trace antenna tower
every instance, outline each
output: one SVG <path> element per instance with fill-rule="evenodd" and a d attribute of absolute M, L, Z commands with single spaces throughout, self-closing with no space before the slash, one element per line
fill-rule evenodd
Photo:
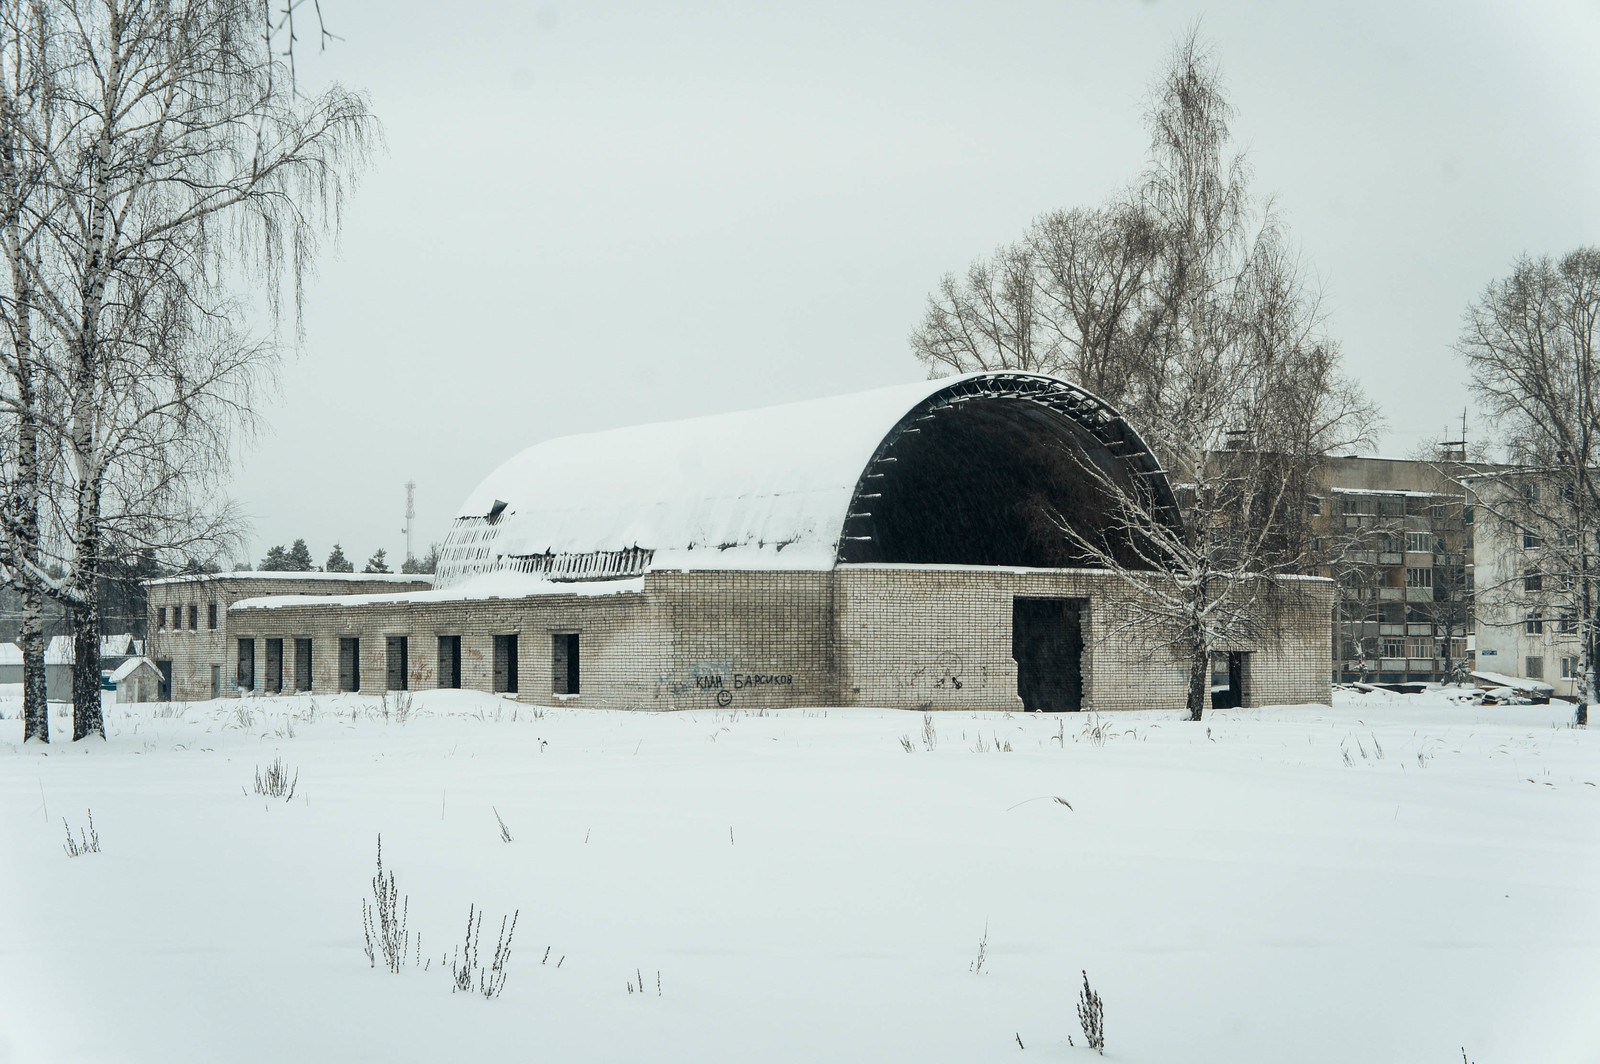
<path fill-rule="evenodd" d="M 408 563 L 414 560 L 413 537 L 414 520 L 415 516 L 414 501 L 415 481 L 406 481 L 406 504 L 404 532 L 405 536 L 405 559 Z"/>
<path fill-rule="evenodd" d="M 1464 408 L 1462 415 L 1460 440 L 1443 440 L 1440 445 L 1444 452 L 1443 458 L 1458 458 L 1465 463 L 1467 459 L 1467 412 Z"/>

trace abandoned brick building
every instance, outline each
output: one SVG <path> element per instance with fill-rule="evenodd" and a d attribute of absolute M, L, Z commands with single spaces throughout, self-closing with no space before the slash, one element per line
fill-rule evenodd
<path fill-rule="evenodd" d="M 331 574 L 304 574 L 295 588 L 249 573 L 151 583 L 151 656 L 172 678 L 174 696 L 462 688 L 511 693 L 525 701 L 629 709 L 746 708 L 808 705 L 1070 710 L 1182 706 L 1188 666 L 1119 631 L 1129 585 L 1107 570 L 1078 567 L 1060 528 L 1042 515 L 1105 525 L 1109 505 L 1085 472 L 1085 461 L 1170 508 L 1171 491 L 1150 449 L 1114 410 L 1070 382 L 1029 374 L 988 372 L 763 409 L 551 440 L 512 457 L 469 494 L 454 521 L 434 584 L 374 585 Z M 1270 642 L 1219 648 L 1217 704 L 1326 702 L 1333 584 L 1308 578 L 1285 594 Z M 163 610 L 184 610 L 189 635 L 161 623 Z M 202 610 L 216 638 L 192 638 Z"/>

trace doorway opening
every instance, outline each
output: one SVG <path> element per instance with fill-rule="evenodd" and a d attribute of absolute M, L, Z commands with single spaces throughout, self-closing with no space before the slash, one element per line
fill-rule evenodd
<path fill-rule="evenodd" d="M 1083 624 L 1088 605 L 1088 599 L 1015 598 L 1013 604 L 1013 656 L 1018 668 L 1018 693 L 1026 711 L 1061 712 L 1080 711 L 1083 706 Z"/>
<path fill-rule="evenodd" d="M 1211 661 L 1211 678 L 1210 701 L 1212 709 L 1239 708 L 1245 704 L 1245 679 L 1247 672 L 1247 652 L 1236 651 L 1212 652 Z"/>

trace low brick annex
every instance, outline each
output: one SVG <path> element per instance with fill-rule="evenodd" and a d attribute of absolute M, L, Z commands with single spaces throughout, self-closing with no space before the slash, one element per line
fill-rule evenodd
<path fill-rule="evenodd" d="M 172 697 L 457 687 L 502 692 L 521 701 L 622 709 L 769 708 L 809 705 L 988 710 L 1177 708 L 1183 703 L 1188 667 L 1126 629 L 1129 583 L 1111 571 L 1083 567 L 1053 520 L 1105 524 L 1109 510 L 1082 472 L 1087 461 L 1149 496 L 1151 509 L 1176 520 L 1170 488 L 1148 447 L 1113 409 L 1067 382 L 1026 374 L 980 374 L 765 410 L 551 441 L 508 461 L 469 495 L 455 521 L 436 583 L 375 587 L 320 573 L 286 595 L 263 574 L 234 574 L 151 588 L 151 611 L 174 606 L 173 594 L 227 588 L 215 639 L 189 639 L 153 623 L 150 655 L 172 680 Z M 1274 619 L 1259 644 L 1217 647 L 1214 672 L 1217 705 L 1327 702 L 1333 584 L 1306 578 L 1273 583 L 1259 597 Z"/>

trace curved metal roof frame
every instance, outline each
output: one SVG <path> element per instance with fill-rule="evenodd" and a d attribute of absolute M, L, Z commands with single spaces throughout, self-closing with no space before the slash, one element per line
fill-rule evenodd
<path fill-rule="evenodd" d="M 1034 403 L 1062 415 L 1106 448 L 1107 452 L 1127 465 L 1151 491 L 1147 503 L 1152 517 L 1173 528 L 1181 527 L 1181 514 L 1167 476 L 1155 454 L 1135 429 L 1107 402 L 1083 388 L 1059 378 L 1022 372 L 998 372 L 965 376 L 923 399 L 892 428 L 874 453 L 856 486 L 838 546 L 838 560 L 843 561 L 849 543 L 873 540 L 869 525 L 873 516 L 872 501 L 880 495 L 873 490 L 876 481 L 890 477 L 889 466 L 897 460 L 893 452 L 897 443 L 907 435 L 922 431 L 921 426 L 942 411 L 970 402 L 998 399 L 1017 399 Z"/>

